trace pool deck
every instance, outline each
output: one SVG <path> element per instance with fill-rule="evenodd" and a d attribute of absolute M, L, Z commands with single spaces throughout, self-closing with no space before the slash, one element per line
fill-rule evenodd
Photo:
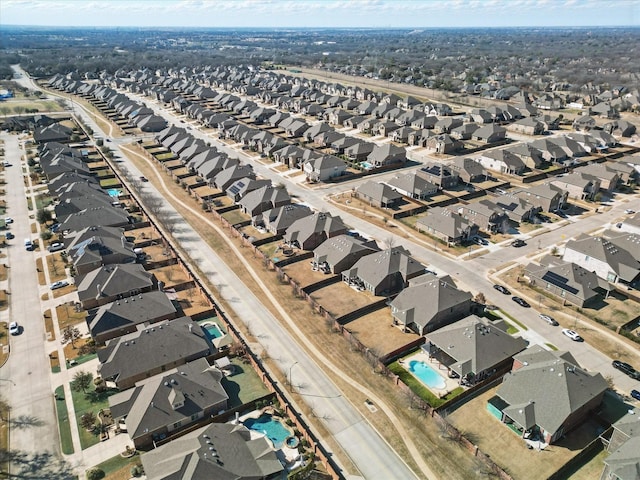
<path fill-rule="evenodd" d="M 438 395 L 451 391 L 459 387 L 458 379 L 452 379 L 448 377 L 447 368 L 438 363 L 435 359 L 430 359 L 426 353 L 422 352 L 419 352 L 415 354 L 404 358 L 399 361 L 400 365 L 423 384 L 423 385 L 434 393 Z M 414 361 L 414 360 L 423 362 L 428 365 L 438 373 L 445 380 L 445 387 L 441 389 L 439 388 L 433 388 L 425 384 L 409 370 L 408 366 L 409 362 Z"/>
<path fill-rule="evenodd" d="M 300 455 L 297 448 L 291 448 L 287 447 L 285 442 L 280 449 L 273 449 L 281 451 L 287 464 L 287 468 L 290 469 L 295 467 L 294 463 Z M 255 410 L 238 418 L 239 422 L 244 424 L 244 421 L 248 419 L 256 419 L 265 414 L 272 415 L 268 410 L 261 409 L 259 410 Z M 265 437 L 266 435 L 260 432 L 250 429 L 249 428 L 251 439 Z M 293 437 L 293 430 L 283 422 L 284 427 L 289 430 Z M 231 423 L 235 423 L 235 419 L 234 421 Z"/>

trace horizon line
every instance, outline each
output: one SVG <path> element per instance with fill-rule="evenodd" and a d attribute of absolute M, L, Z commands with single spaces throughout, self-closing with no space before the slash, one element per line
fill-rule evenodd
<path fill-rule="evenodd" d="M 594 25 L 516 25 L 489 26 L 485 25 L 467 26 L 369 26 L 343 26 L 339 27 L 333 26 L 182 26 L 160 25 L 60 25 L 20 24 L 4 24 L 0 23 L 0 30 L 4 27 L 41 28 L 77 28 L 100 29 L 120 28 L 169 29 L 204 29 L 217 30 L 245 29 L 247 30 L 256 29 L 265 30 L 294 29 L 351 30 L 417 30 L 476 29 L 531 28 L 555 29 L 570 28 L 587 28 L 598 29 L 621 28 L 635 28 L 640 29 L 640 24 Z"/>

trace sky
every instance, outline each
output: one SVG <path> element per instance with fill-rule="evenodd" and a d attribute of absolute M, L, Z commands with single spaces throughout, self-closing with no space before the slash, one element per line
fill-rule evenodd
<path fill-rule="evenodd" d="M 0 27 L 4 25 L 72 26 L 171 27 L 330 27 L 387 28 L 551 26 L 638 26 L 640 22 L 640 0 L 0 0 Z"/>

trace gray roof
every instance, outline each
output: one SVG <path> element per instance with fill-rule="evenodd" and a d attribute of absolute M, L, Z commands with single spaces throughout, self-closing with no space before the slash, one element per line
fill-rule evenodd
<path fill-rule="evenodd" d="M 136 383 L 135 387 L 111 396 L 108 401 L 114 418 L 126 417 L 126 424 L 130 437 L 135 438 L 181 421 L 186 425 L 192 421 L 191 416 L 202 412 L 222 403 L 225 409 L 228 396 L 221 383 L 224 374 L 215 367 L 210 366 L 205 357 L 201 358 Z"/>
<path fill-rule="evenodd" d="M 192 480 L 252 480 L 266 478 L 284 469 L 266 437 L 252 438 L 251 432 L 243 425 L 237 425 L 230 423 L 214 423 L 189 433 L 167 444 L 152 450 L 141 457 L 147 480 L 172 480 L 188 478 Z M 215 450 L 211 450 L 212 445 Z"/>
<path fill-rule="evenodd" d="M 453 281 L 449 277 L 441 278 L 430 275 L 424 275 L 424 282 L 416 282 L 411 286 L 405 289 L 389 304 L 395 317 L 407 324 L 416 323 L 422 330 L 436 316 L 470 300 L 472 296 L 470 292 L 459 290 Z"/>
<path fill-rule="evenodd" d="M 135 332 L 108 341 L 105 347 L 97 352 L 100 363 L 98 371 L 104 379 L 113 379 L 117 382 L 145 373 L 161 366 L 174 365 L 185 359 L 208 355 L 212 349 L 202 328 L 189 317 L 181 317 L 174 320 L 160 322 L 146 328 L 142 328 Z"/>
<path fill-rule="evenodd" d="M 400 246 L 364 256 L 356 263 L 348 273 L 349 278 L 358 278 L 366 282 L 371 285 L 376 286 L 389 275 L 395 273 L 400 273 L 405 281 L 425 270 L 425 266 L 410 256 L 410 252 Z"/>
<path fill-rule="evenodd" d="M 419 195 L 436 191 L 438 187 L 434 184 L 413 172 L 405 174 L 401 174 L 394 177 L 386 182 L 389 186 L 395 189 L 401 190 L 410 194 L 419 194 Z"/>
<path fill-rule="evenodd" d="M 312 210 L 308 206 L 301 204 L 290 204 L 284 206 L 278 207 L 262 212 L 262 219 L 265 225 L 279 232 L 283 232 L 294 222 L 299 219 L 312 214 Z"/>
<path fill-rule="evenodd" d="M 609 473 L 615 476 L 606 478 L 614 478 L 617 480 L 638 480 L 640 477 L 640 437 L 635 437 L 628 440 L 607 457 L 603 460 L 609 469 Z"/>
<path fill-rule="evenodd" d="M 525 270 L 536 277 L 544 280 L 558 288 L 566 291 L 577 297 L 586 301 L 593 297 L 597 296 L 596 288 L 602 288 L 609 289 L 607 282 L 600 278 L 595 274 L 574 263 L 566 262 L 553 256 L 547 255 L 540 260 L 541 265 L 537 265 L 532 263 L 526 266 Z"/>
<path fill-rule="evenodd" d="M 391 188 L 389 185 L 373 181 L 369 181 L 357 187 L 357 192 L 373 200 L 383 203 L 387 203 L 402 198 L 402 194 Z"/>
<path fill-rule="evenodd" d="M 284 235 L 284 239 L 288 242 L 298 241 L 301 247 L 304 242 L 315 234 L 323 232 L 326 238 L 334 236 L 337 232 L 344 233 L 347 229 L 340 216 L 333 217 L 330 213 L 320 212 L 315 213 L 301 218 L 292 223 L 287 229 Z"/>
<path fill-rule="evenodd" d="M 154 284 L 154 277 L 153 273 L 147 272 L 141 264 L 131 263 L 126 264 L 105 265 L 92 271 L 80 278 L 75 279 L 78 290 L 78 295 L 81 302 L 92 298 L 109 297 L 115 296 L 119 294 L 128 293 L 133 290 L 148 288 Z"/>
<path fill-rule="evenodd" d="M 60 230 L 64 231 L 68 230 L 72 232 L 78 231 L 91 226 L 122 226 L 129 223 L 129 215 L 127 211 L 122 208 L 118 208 L 108 205 L 109 206 L 95 207 L 91 208 L 69 215 L 61 224 Z"/>
<path fill-rule="evenodd" d="M 524 428 L 529 428 L 536 424 L 552 435 L 559 429 L 568 417 L 596 397 L 601 396 L 608 387 L 607 382 L 600 373 L 592 373 L 582 369 L 572 357 L 560 352 L 547 351 L 536 345 L 514 358 L 525 362 L 522 367 L 507 374 L 496 394 L 510 405 L 503 412 Z"/>
<path fill-rule="evenodd" d="M 160 291 L 152 291 L 106 304 L 98 308 L 93 317 L 88 319 L 90 331 L 93 336 L 122 328 L 126 328 L 146 322 L 152 322 L 157 319 L 175 313 L 176 309 L 165 293 Z"/>
<path fill-rule="evenodd" d="M 471 373 L 476 374 L 493 367 L 526 348 L 527 343 L 522 337 L 514 337 L 495 327 L 486 319 L 479 318 L 475 315 L 471 315 L 455 323 L 441 328 L 434 332 L 427 334 L 427 340 L 436 345 L 449 356 L 457 362 L 448 366 L 461 376 Z"/>
<path fill-rule="evenodd" d="M 435 231 L 454 239 L 464 235 L 466 231 L 473 227 L 474 223 L 468 219 L 457 213 L 441 207 L 430 209 L 427 215 L 418 219 L 416 223 L 431 228 Z"/>
<path fill-rule="evenodd" d="M 338 235 L 338 236 L 328 239 L 320 245 L 314 250 L 314 257 L 316 262 L 321 263 L 326 262 L 332 266 L 338 264 L 351 254 L 354 258 L 354 263 L 362 256 L 370 254 L 379 251 L 371 242 L 366 242 L 360 239 L 347 235 Z M 351 267 L 353 265 L 348 265 L 347 268 Z"/>
<path fill-rule="evenodd" d="M 623 280 L 629 282 L 633 280 L 640 272 L 640 263 L 626 250 L 603 237 L 592 237 L 586 234 L 582 234 L 576 238 L 567 242 L 565 249 L 569 249 L 578 252 L 587 256 L 604 262 Z"/>
<path fill-rule="evenodd" d="M 137 256 L 133 251 L 133 244 L 125 240 L 124 236 L 116 237 L 107 236 L 103 237 L 95 235 L 82 241 L 75 243 L 67 248 L 69 256 L 76 267 L 94 264 L 101 261 L 103 264 L 114 263 L 126 263 L 135 261 Z"/>

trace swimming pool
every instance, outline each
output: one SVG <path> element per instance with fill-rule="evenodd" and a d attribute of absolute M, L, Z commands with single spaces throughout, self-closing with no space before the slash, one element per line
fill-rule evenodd
<path fill-rule="evenodd" d="M 220 328 L 216 323 L 207 323 L 202 326 L 209 337 L 211 339 L 216 339 L 222 337 L 224 334 Z"/>
<path fill-rule="evenodd" d="M 409 371 L 415 375 L 420 381 L 430 388 L 444 389 L 446 385 L 445 379 L 435 370 L 423 361 L 413 360 L 409 362 Z"/>
<path fill-rule="evenodd" d="M 366 170 L 370 170 L 374 168 L 374 167 L 371 163 L 364 161 L 359 164 Z"/>
<path fill-rule="evenodd" d="M 250 418 L 243 421 L 243 423 L 247 428 L 265 434 L 272 443 L 275 449 L 280 449 L 284 445 L 288 438 L 292 436 L 292 432 L 280 421 L 275 419 L 271 414 L 263 414 L 257 418 Z"/>
<path fill-rule="evenodd" d="M 117 197 L 121 195 L 122 193 L 122 191 L 118 189 L 110 189 L 106 191 L 110 197 Z"/>

